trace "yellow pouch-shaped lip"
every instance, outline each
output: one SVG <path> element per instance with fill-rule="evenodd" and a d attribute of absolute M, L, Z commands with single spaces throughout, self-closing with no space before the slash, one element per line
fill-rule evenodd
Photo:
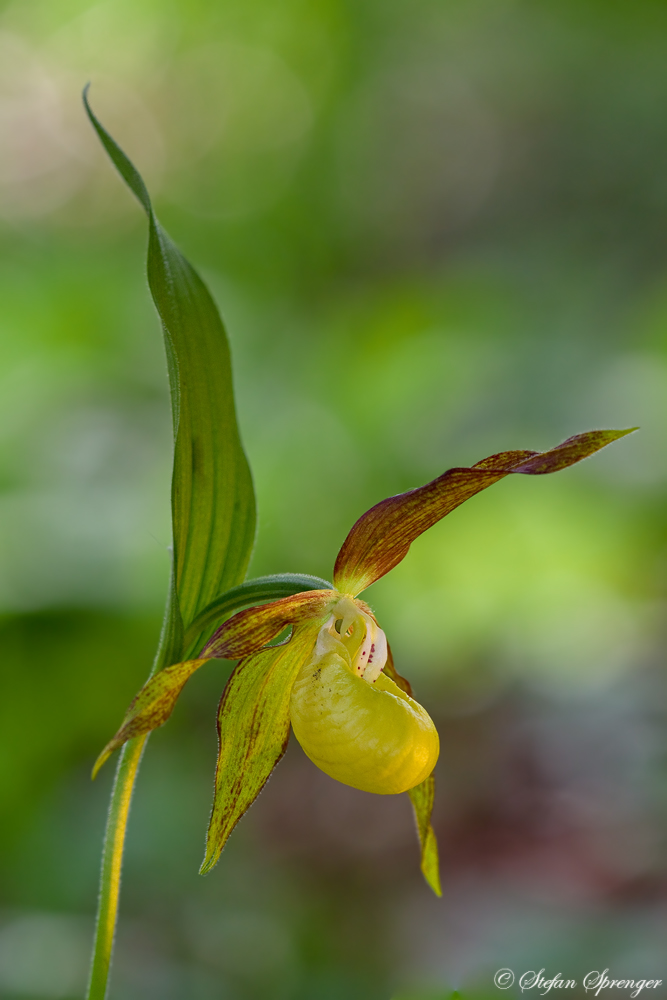
<path fill-rule="evenodd" d="M 362 790 L 379 794 L 396 794 L 404 792 L 419 784 L 431 773 L 439 755 L 439 737 L 428 712 L 382 673 L 372 685 L 354 673 L 341 653 L 333 649 L 321 656 L 315 655 L 303 666 L 293 686 L 291 698 L 291 721 L 295 735 L 307 756 L 322 770 L 336 780 Z"/>

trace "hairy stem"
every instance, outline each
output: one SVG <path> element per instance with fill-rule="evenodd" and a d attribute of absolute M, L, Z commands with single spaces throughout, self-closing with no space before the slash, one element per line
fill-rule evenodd
<path fill-rule="evenodd" d="M 130 740 L 123 748 L 118 763 L 107 820 L 103 851 L 96 929 L 87 1000 L 105 1000 L 116 926 L 120 889 L 122 863 L 127 824 L 134 786 L 147 735 Z"/>
<path fill-rule="evenodd" d="M 119 756 L 107 819 L 103 849 L 96 926 L 89 983 L 85 1000 L 105 1000 L 117 921 L 123 856 L 128 819 L 134 786 L 145 744 L 150 733 L 127 741 Z M 172 573 L 158 649 L 148 679 L 171 662 L 179 662 L 182 642 L 182 628 L 175 590 L 175 576 L 172 564 Z"/>

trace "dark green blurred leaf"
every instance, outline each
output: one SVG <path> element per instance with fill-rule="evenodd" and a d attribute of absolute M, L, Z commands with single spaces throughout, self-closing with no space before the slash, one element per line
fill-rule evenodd
<path fill-rule="evenodd" d="M 148 275 L 151 292 L 163 325 L 168 364 L 174 423 L 175 448 L 172 499 L 175 595 L 168 621 L 169 634 L 167 663 L 180 657 L 182 643 L 179 622 L 187 626 L 216 596 L 243 581 L 252 549 L 255 529 L 255 502 L 250 470 L 240 442 L 235 413 L 229 345 L 219 313 L 204 283 L 157 222 L 144 182 L 130 161 L 96 118 L 83 95 L 88 115 L 112 161 L 145 210 L 149 220 Z"/>

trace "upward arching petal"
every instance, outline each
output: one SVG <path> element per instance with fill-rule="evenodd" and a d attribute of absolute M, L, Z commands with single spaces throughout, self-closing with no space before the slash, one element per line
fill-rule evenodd
<path fill-rule="evenodd" d="M 424 486 L 384 500 L 363 514 L 351 529 L 337 557 L 333 580 L 334 585 L 341 593 L 358 594 L 388 572 L 404 558 L 412 542 L 421 534 L 469 498 L 511 473 L 541 475 L 561 470 L 582 460 L 613 441 L 637 428 L 625 430 L 606 430 L 585 432 L 571 437 L 551 450 L 543 452 L 525 451 L 502 452 L 484 459 L 469 468 L 452 468 Z"/>

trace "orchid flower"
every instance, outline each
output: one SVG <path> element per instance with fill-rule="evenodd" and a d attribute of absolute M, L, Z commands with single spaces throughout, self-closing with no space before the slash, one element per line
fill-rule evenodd
<path fill-rule="evenodd" d="M 404 559 L 413 540 L 466 500 L 509 474 L 543 475 L 572 465 L 630 431 L 594 431 L 578 434 L 547 452 L 513 451 L 495 454 L 468 468 L 452 468 L 422 487 L 381 501 L 359 517 L 336 556 L 332 583 L 309 575 L 287 574 L 245 580 L 255 535 L 255 501 L 252 478 L 236 422 L 229 346 L 222 320 L 206 285 L 160 225 L 140 173 L 91 111 L 84 91 L 85 109 L 108 155 L 148 216 L 148 284 L 163 327 L 174 423 L 174 461 L 172 483 L 172 571 L 161 638 L 149 679 L 133 700 L 120 727 L 97 759 L 93 775 L 116 749 L 121 749 L 106 826 L 95 937 L 87 1000 L 105 1000 L 118 910 L 121 868 L 131 798 L 147 735 L 167 720 L 188 677 L 213 658 L 238 660 L 224 690 L 218 712 L 219 747 L 213 804 L 202 871 L 207 873 L 216 863 L 233 828 L 253 802 L 286 749 L 291 727 L 307 756 L 330 777 L 364 791 L 380 794 L 409 794 L 417 820 L 423 874 L 435 893 L 440 894 L 437 847 L 431 821 L 434 792 L 433 770 L 440 750 L 437 731 L 427 711 L 414 699 L 409 683 L 396 672 L 388 641 L 370 606 L 359 595 Z"/>
<path fill-rule="evenodd" d="M 210 872 L 237 822 L 251 806 L 286 749 L 291 727 L 307 756 L 327 775 L 352 787 L 382 795 L 409 794 L 414 809 L 421 848 L 421 869 L 429 885 L 440 896 L 437 844 L 431 821 L 435 787 L 433 773 L 439 750 L 438 733 L 426 709 L 415 700 L 409 683 L 397 672 L 384 631 L 361 594 L 402 561 L 414 540 L 465 501 L 510 474 L 545 475 L 575 464 L 630 431 L 591 431 L 573 436 L 548 452 L 509 451 L 487 457 L 469 468 L 451 468 L 426 485 L 379 502 L 359 518 L 342 545 L 333 569 L 333 583 L 309 575 L 289 574 L 245 580 L 255 534 L 255 500 L 251 474 L 236 422 L 229 346 L 222 321 L 206 285 L 160 225 L 140 173 L 94 115 L 84 93 L 87 113 L 107 153 L 148 217 L 148 283 L 163 326 L 174 420 L 174 466 L 172 482 L 172 572 L 162 634 L 149 680 L 133 700 L 120 727 L 96 761 L 93 776 L 115 750 L 121 748 L 106 828 L 94 949 L 87 1000 L 105 999 L 118 910 L 121 866 L 132 791 L 148 733 L 166 722 L 188 677 L 213 658 L 238 660 L 223 692 L 218 712 L 219 748 L 213 802 L 202 873 Z"/>
<path fill-rule="evenodd" d="M 579 433 L 547 452 L 511 451 L 493 455 L 468 468 L 453 468 L 425 485 L 376 504 L 356 521 L 337 556 L 331 584 L 311 578 L 313 588 L 239 611 L 220 625 L 195 658 L 163 668 L 143 687 L 130 706 L 120 729 L 100 754 L 94 772 L 120 745 L 165 723 L 187 679 L 213 657 L 239 660 L 224 690 L 218 712 L 219 749 L 213 806 L 202 873 L 213 868 L 234 826 L 255 799 L 285 751 L 291 726 L 304 752 L 321 770 L 347 786 L 379 794 L 411 793 L 422 847 L 422 870 L 431 887 L 440 895 L 436 841 L 430 822 L 434 788 L 432 774 L 439 752 L 439 737 L 428 712 L 413 698 L 409 683 L 397 673 L 385 634 L 368 604 L 358 595 L 400 563 L 417 537 L 465 501 L 509 474 L 541 475 L 559 471 L 588 456 L 630 431 L 622 430 Z M 223 608 L 215 605 L 192 625 L 193 634 L 201 632 Z M 270 645 L 288 626 L 292 629 L 287 641 Z"/>

